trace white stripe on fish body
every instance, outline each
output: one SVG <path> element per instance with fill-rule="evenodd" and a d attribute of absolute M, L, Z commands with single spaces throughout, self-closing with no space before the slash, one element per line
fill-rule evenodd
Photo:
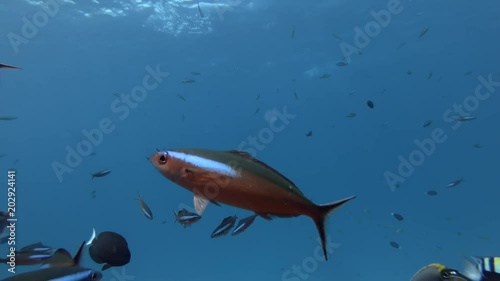
<path fill-rule="evenodd" d="M 491 258 L 483 258 L 483 267 L 485 271 L 491 272 L 490 259 Z"/>
<path fill-rule="evenodd" d="M 141 208 L 141 209 L 143 213 L 148 219 L 152 219 L 152 216 L 143 208 Z"/>
<path fill-rule="evenodd" d="M 88 280 L 92 273 L 92 270 L 86 270 L 84 271 L 83 271 L 68 275 L 48 280 L 50 281 L 77 281 Z"/>
<path fill-rule="evenodd" d="M 239 177 L 240 175 L 238 171 L 234 169 L 229 165 L 212 160 L 193 155 L 188 154 L 180 152 L 172 151 L 167 151 L 168 155 L 179 160 L 189 163 L 197 167 L 202 168 L 209 171 L 214 172 L 225 175 L 231 177 Z"/>
<path fill-rule="evenodd" d="M 33 255 L 29 256 L 29 259 L 39 259 L 48 258 L 52 256 L 51 254 L 35 254 L 37 255 Z"/>
<path fill-rule="evenodd" d="M 195 219 L 200 218 L 200 216 L 194 215 L 192 216 L 184 216 L 178 219 L 180 220 L 177 220 L 181 222 L 185 221 L 189 221 Z"/>

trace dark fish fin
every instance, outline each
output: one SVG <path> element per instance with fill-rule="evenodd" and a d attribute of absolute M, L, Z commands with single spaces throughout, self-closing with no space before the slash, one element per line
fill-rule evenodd
<path fill-rule="evenodd" d="M 105 264 L 104 266 L 103 264 L 102 271 L 104 271 L 112 267 L 112 266 L 108 264 Z"/>
<path fill-rule="evenodd" d="M 323 252 L 324 253 L 325 261 L 327 261 L 328 257 L 326 249 L 326 238 L 325 225 L 325 221 L 329 214 L 336 209 L 349 201 L 357 197 L 355 196 L 351 196 L 332 203 L 320 205 L 317 206 L 318 209 L 317 216 L 313 219 L 316 225 L 321 240 Z"/>
<path fill-rule="evenodd" d="M 80 265 L 81 255 L 82 257 L 82 251 L 86 243 L 86 241 L 83 241 L 83 242 L 77 252 L 73 258 L 74 264 L 75 265 Z"/>
<path fill-rule="evenodd" d="M 266 220 L 270 221 L 273 220 L 273 216 L 272 215 L 260 213 L 255 213 L 260 216 Z"/>
<path fill-rule="evenodd" d="M 45 264 L 49 267 L 70 266 L 74 265 L 74 259 L 72 258 L 70 253 L 66 250 L 62 248 L 60 248 L 46 261 L 41 264 Z"/>
<path fill-rule="evenodd" d="M 91 178 L 94 179 L 95 175 L 91 173 L 89 174 L 93 177 Z"/>
<path fill-rule="evenodd" d="M 174 225 L 177 221 L 177 214 L 175 210 L 173 210 L 175 219 L 174 221 Z"/>
<path fill-rule="evenodd" d="M 291 215 L 273 214 L 269 214 L 255 213 L 259 216 L 260 216 L 266 220 L 272 220 L 276 218 L 287 218 L 296 217 L 300 215 Z"/>
<path fill-rule="evenodd" d="M 17 69 L 22 69 L 22 68 L 10 65 L 5 64 L 1 64 L 0 62 L 0 68 L 4 68 Z"/>

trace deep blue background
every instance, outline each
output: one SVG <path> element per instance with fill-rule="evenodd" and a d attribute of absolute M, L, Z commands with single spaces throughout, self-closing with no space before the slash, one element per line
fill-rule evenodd
<path fill-rule="evenodd" d="M 133 260 L 124 268 L 139 280 L 283 280 L 283 273 L 313 255 L 318 233 L 309 217 L 268 221 L 259 219 L 241 236 L 210 239 L 210 234 L 224 217 L 234 214 L 235 208 L 209 206 L 201 221 L 186 230 L 173 222 L 172 210 L 193 203 L 191 194 L 162 177 L 145 158 L 158 149 L 193 147 L 225 150 L 237 149 L 239 144 L 268 126 L 265 116 L 269 110 L 286 108 L 295 118 L 255 155 L 293 180 L 310 199 L 319 205 L 355 194 L 359 197 L 334 213 L 328 220 L 328 235 L 341 246 L 309 276 L 309 280 L 408 280 L 420 267 L 435 261 L 461 270 L 463 255 L 498 255 L 500 250 L 494 242 L 499 220 L 495 212 L 499 197 L 498 180 L 500 87 L 471 114 L 478 118 L 456 129 L 442 119 L 445 111 L 474 93 L 479 76 L 493 75 L 495 81 L 500 81 L 499 1 L 401 1 L 402 10 L 363 50 L 363 55 L 352 55 L 350 65 L 341 68 L 334 64 L 343 58 L 339 42 L 354 44 L 355 27 L 361 28 L 374 19 L 369 12 L 386 9 L 388 1 L 243 1 L 219 17 L 213 5 L 201 3 L 205 18 L 201 20 L 195 2 L 171 3 L 161 9 L 138 5 L 114 3 L 116 9 L 127 7 L 124 13 L 103 16 L 107 4 L 65 4 L 16 54 L 7 36 L 11 32 L 21 35 L 24 17 L 30 19 L 41 10 L 39 4 L 8 0 L 0 2 L 0 62 L 21 66 L 23 71 L 0 69 L 0 116 L 18 116 L 15 121 L 0 121 L 0 152 L 8 155 L 0 159 L 0 200 L 6 202 L 6 174 L 9 167 L 17 170 L 18 243 L 22 246 L 37 241 L 74 252 L 95 226 L 97 231 L 113 230 L 128 238 Z M 413 141 L 429 138 L 434 128 L 442 128 L 448 137 L 394 193 L 385 182 L 384 171 L 397 172 L 399 154 L 406 158 L 417 148 Z M 65 163 L 66 146 L 74 147 L 85 138 L 81 131 L 95 129 L 103 118 L 110 118 L 117 128 L 94 149 L 96 156 L 88 156 L 59 182 L 51 166 L 54 161 Z M 116 93 L 129 94 L 132 88 L 142 83 L 146 66 L 158 66 L 170 75 L 122 121 L 110 108 Z M 151 208 L 156 219 L 149 221 L 142 215 L 135 199 L 139 191 Z M 89 173 L 108 168 L 114 170 L 109 176 L 92 180 Z M 463 177 L 466 181 L 451 190 L 446 187 L 450 181 Z M 397 223 L 390 212 L 402 213 L 406 220 Z M 101 268 L 85 256 L 84 266 Z M 112 270 L 107 270 L 102 280 L 113 281 Z M 430 128 L 422 128 L 424 120 L 435 120 Z M 183 84 L 179 81 L 195 77 L 197 83 Z M 428 197 L 426 190 L 438 190 L 438 196 Z M 401 249 L 390 248 L 389 241 L 399 242 Z M 242 210 L 235 210 L 240 218 L 252 213 Z M 369 98 L 376 104 L 373 110 L 365 105 Z M 418 38 L 421 29 L 431 27 L 425 36 Z M 318 79 L 324 73 L 331 73 L 330 79 Z M 345 118 L 349 112 L 357 112 L 356 118 Z M 6 265 L 0 277 L 8 276 Z M 199 77 L 189 74 L 194 71 L 202 73 Z M 97 198 L 90 198 L 95 189 Z M 485 147 L 472 148 L 477 143 Z"/>

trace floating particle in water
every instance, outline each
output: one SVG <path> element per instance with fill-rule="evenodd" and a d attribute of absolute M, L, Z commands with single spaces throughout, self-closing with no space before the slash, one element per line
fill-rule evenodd
<path fill-rule="evenodd" d="M 306 137 L 311 137 L 312 135 L 312 131 L 308 131 L 310 132 L 306 133 Z"/>
<path fill-rule="evenodd" d="M 431 190 L 430 190 L 426 192 L 427 195 L 432 196 L 436 196 L 438 194 L 437 191 Z"/>
<path fill-rule="evenodd" d="M 405 218 L 401 215 L 397 213 L 391 213 L 391 214 L 395 219 L 399 221 L 403 221 L 404 219 Z"/>
<path fill-rule="evenodd" d="M 391 248 L 392 247 L 396 249 L 400 249 L 401 247 L 398 243 L 394 241 L 390 241 Z"/>
<path fill-rule="evenodd" d="M 267 122 L 272 123 L 276 121 L 278 117 L 277 117 L 279 113 L 276 109 L 272 110 L 267 110 L 264 115 L 264 118 Z"/>
<path fill-rule="evenodd" d="M 345 61 L 340 61 L 335 64 L 338 66 L 346 66 L 349 64 Z"/>
<path fill-rule="evenodd" d="M 368 107 L 372 109 L 374 108 L 374 104 L 373 101 L 369 100 L 366 102 Z"/>
<path fill-rule="evenodd" d="M 432 124 L 432 120 L 426 120 L 423 125 L 424 129 L 426 127 L 428 127 Z"/>

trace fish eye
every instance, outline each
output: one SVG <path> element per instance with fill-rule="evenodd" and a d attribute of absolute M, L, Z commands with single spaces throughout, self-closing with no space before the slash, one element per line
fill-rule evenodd
<path fill-rule="evenodd" d="M 449 279 L 453 276 L 456 276 L 457 274 L 458 273 L 454 270 L 444 270 L 441 275 L 443 279 Z"/>
<path fill-rule="evenodd" d="M 161 154 L 158 159 L 160 164 L 166 164 L 167 160 L 167 158 L 166 154 Z"/>

